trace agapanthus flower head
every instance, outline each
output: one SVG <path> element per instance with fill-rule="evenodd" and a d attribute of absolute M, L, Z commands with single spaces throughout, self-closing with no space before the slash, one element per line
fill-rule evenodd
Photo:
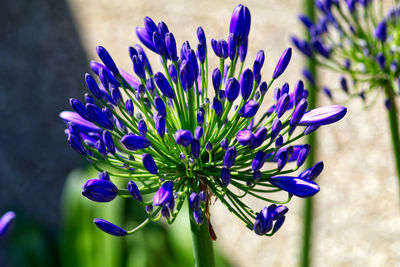
<path fill-rule="evenodd" d="M 306 57 L 315 59 L 316 65 L 345 75 L 340 78 L 337 87 L 343 90 L 348 98 L 361 98 L 367 105 L 370 95 L 375 98 L 375 92 L 379 90 L 386 94 L 390 91 L 396 92 L 400 87 L 396 83 L 400 75 L 400 67 L 397 63 L 398 57 L 398 33 L 400 6 L 397 2 L 386 14 L 381 1 L 365 0 L 367 1 L 348 0 L 346 1 L 316 1 L 315 3 L 318 13 L 314 21 L 304 15 L 299 16 L 300 21 L 308 31 L 308 36 L 304 39 L 292 35 L 291 40 L 295 47 Z M 324 87 L 323 92 L 333 101 L 332 90 Z M 315 81 L 309 79 L 311 83 Z"/>
<path fill-rule="evenodd" d="M 104 64 L 91 62 L 92 69 L 99 78 L 100 85 L 93 76 L 86 76 L 86 82 L 93 97 L 85 96 L 88 100 L 86 105 L 76 99 L 71 99 L 70 103 L 75 112 L 64 111 L 59 115 L 67 124 L 67 139 L 71 146 L 88 160 L 100 173 L 98 178 L 88 180 L 84 185 L 82 194 L 91 200 L 99 202 L 110 202 L 117 196 L 130 198 L 142 205 L 149 218 L 135 230 L 127 231 L 103 219 L 95 219 L 96 225 L 106 233 L 120 236 L 134 233 L 149 222 L 164 218 L 170 223 L 174 221 L 184 202 L 188 200 L 193 222 L 199 225 L 210 221 L 209 207 L 213 198 L 217 198 L 250 229 L 261 235 L 272 235 L 282 226 L 288 208 L 284 206 L 293 196 L 310 197 L 319 191 L 318 185 L 312 180 L 322 171 L 321 164 L 301 176 L 296 172 L 306 159 L 311 148 L 306 145 L 292 145 L 294 141 L 299 140 L 307 129 L 314 130 L 321 126 L 335 122 L 344 116 L 346 109 L 340 106 L 330 106 L 308 111 L 307 92 L 302 81 L 298 81 L 292 91 L 288 83 L 277 89 L 274 102 L 268 105 L 264 98 L 274 82 L 288 67 L 291 57 L 291 48 L 285 49 L 276 66 L 272 78 L 266 81 L 261 80 L 265 57 L 262 49 L 255 57 L 252 69 L 235 68 L 238 62 L 243 62 L 247 55 L 250 27 L 250 13 L 247 7 L 240 5 L 233 12 L 230 27 L 230 38 L 226 40 L 211 39 L 212 49 L 220 61 L 220 66 L 209 72 L 208 59 L 209 53 L 203 28 L 199 27 L 197 31 L 197 54 L 186 40 L 179 49 L 174 36 L 163 21 L 157 25 L 149 16 L 144 19 L 144 27 L 136 28 L 137 36 L 143 45 L 160 56 L 164 71 L 154 73 L 144 51 L 139 45 L 129 48 L 129 55 L 133 65 L 133 74 L 118 68 L 105 48 L 98 48 L 100 58 Z M 246 194 L 271 203 L 259 212 L 255 212 L 244 203 Z M 279 198 L 265 196 L 269 193 L 283 192 Z M 208 73 L 212 73 L 212 86 L 208 86 Z M 112 182 L 118 178 L 118 185 Z"/>

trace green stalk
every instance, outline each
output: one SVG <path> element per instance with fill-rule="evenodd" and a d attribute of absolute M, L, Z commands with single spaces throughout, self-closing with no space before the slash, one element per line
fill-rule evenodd
<path fill-rule="evenodd" d="M 198 226 L 191 217 L 192 217 L 192 213 L 189 206 L 189 217 L 192 235 L 193 256 L 194 256 L 195 267 L 215 267 L 214 255 L 213 248 L 212 240 L 211 240 L 208 228 L 208 222 L 205 217 L 202 226 Z"/>
<path fill-rule="evenodd" d="M 312 237 L 312 232 L 313 202 L 312 198 L 307 198 L 304 203 L 303 218 L 303 231 L 302 248 L 300 262 L 299 266 L 306 267 L 310 266 Z M 307 136 L 307 142 L 312 148 L 306 162 L 306 168 L 309 168 L 313 166 L 315 160 L 316 142 L 315 132 Z M 305 13 L 315 22 L 315 7 L 314 0 L 305 0 Z M 316 90 L 310 83 L 308 85 L 310 89 L 309 91 L 308 102 L 309 109 L 315 108 L 317 98 L 316 94 Z M 317 81 L 316 72 L 316 65 L 315 58 L 310 58 L 307 63 L 307 67 L 314 77 Z M 308 38 L 310 38 L 309 34 L 307 32 Z"/>
<path fill-rule="evenodd" d="M 397 112 L 397 108 L 396 103 L 394 97 L 394 93 L 393 88 L 391 84 L 388 84 L 385 88 L 385 92 L 387 97 L 390 102 L 391 107 L 388 111 L 388 117 L 390 125 L 391 130 L 391 134 L 393 146 L 393 150 L 394 154 L 398 177 L 399 181 L 399 187 L 400 185 L 400 138 L 398 121 Z"/>

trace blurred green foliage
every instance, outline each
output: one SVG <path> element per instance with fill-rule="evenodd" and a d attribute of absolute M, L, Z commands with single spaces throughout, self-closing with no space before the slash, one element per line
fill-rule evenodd
<path fill-rule="evenodd" d="M 34 266 L 93 267 L 97 266 L 124 267 L 185 267 L 194 265 L 192 250 L 191 235 L 187 209 L 183 210 L 172 226 L 165 223 L 150 223 L 145 228 L 131 236 L 123 237 L 116 237 L 108 235 L 97 228 L 93 222 L 93 218 L 102 218 L 110 221 L 125 228 L 133 228 L 142 222 L 146 215 L 143 209 L 135 200 L 118 198 L 109 203 L 95 203 L 81 196 L 81 187 L 86 179 L 96 177 L 97 173 L 91 169 L 84 171 L 77 170 L 72 172 L 67 179 L 62 193 L 62 214 L 58 233 L 52 233 L 33 223 L 27 218 L 19 216 L 15 230 L 10 238 L 10 260 L 14 266 Z M 231 265 L 220 253 L 216 253 L 216 266 L 227 267 Z"/>

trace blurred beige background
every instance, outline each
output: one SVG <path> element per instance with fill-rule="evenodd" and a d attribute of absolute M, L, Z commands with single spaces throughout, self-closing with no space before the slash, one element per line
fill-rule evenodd
<path fill-rule="evenodd" d="M 314 266 L 400 266 L 400 214 L 398 193 L 398 184 L 395 174 L 387 121 L 382 97 L 371 110 L 364 110 L 360 100 L 356 100 L 348 105 L 348 113 L 345 119 L 333 126 L 328 126 L 318 131 L 319 141 L 318 159 L 325 162 L 325 170 L 317 181 L 322 189 L 315 198 L 315 217 L 312 261 Z M 119 66 L 131 71 L 131 64 L 128 55 L 128 46 L 139 42 L 134 31 L 134 27 L 143 25 L 143 18 L 148 15 L 157 22 L 163 20 L 174 34 L 178 45 L 186 40 L 195 45 L 197 26 L 202 25 L 206 33 L 208 44 L 211 38 L 227 38 L 230 16 L 234 7 L 240 2 L 234 1 L 146 1 L 68 0 L 69 4 L 85 48 L 92 59 L 97 59 L 94 48 L 99 44 L 107 48 Z M 289 206 L 290 210 L 283 228 L 272 238 L 260 237 L 248 230 L 218 202 L 213 208 L 212 218 L 218 237 L 217 245 L 238 266 L 296 266 L 300 251 L 302 212 L 302 199 L 293 199 Z M 295 16 L 302 10 L 302 1 L 287 0 L 283 1 L 265 0 L 267 1 L 245 1 L 241 2 L 249 7 L 252 15 L 252 25 L 248 55 L 248 62 L 253 60 L 257 51 L 262 48 L 266 53 L 266 62 L 262 72 L 264 77 L 270 77 L 281 52 L 289 45 L 289 34 L 298 33 L 302 30 Z M 278 86 L 287 80 L 292 86 L 299 78 L 304 59 L 296 50 L 286 72 L 277 82 Z M 319 80 L 333 84 L 337 84 L 335 75 L 321 73 Z M 161 69 L 158 58 L 149 52 L 150 58 L 154 69 Z M 218 65 L 213 55 L 209 66 L 213 68 Z M 329 104 L 322 95 L 320 104 Z M 82 93 L 85 86 L 82 80 Z"/>

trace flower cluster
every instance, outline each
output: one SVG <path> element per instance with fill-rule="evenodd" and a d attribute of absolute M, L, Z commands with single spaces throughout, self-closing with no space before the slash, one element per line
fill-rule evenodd
<path fill-rule="evenodd" d="M 220 66 L 212 71 L 210 91 L 208 75 L 208 50 L 205 33 L 200 26 L 197 30 L 198 44 L 194 50 L 186 40 L 182 45 L 179 56 L 174 36 L 163 22 L 156 24 L 148 16 L 144 20 L 144 27 L 136 27 L 136 34 L 145 47 L 159 55 L 164 72 L 154 72 L 144 51 L 139 44 L 129 48 L 129 56 L 132 61 L 134 76 L 118 67 L 104 47 L 97 47 L 97 53 L 103 63 L 91 62 L 91 68 L 98 78 L 99 82 L 90 74 L 86 74 L 85 81 L 91 93 L 85 95 L 86 104 L 74 98 L 69 100 L 74 112 L 64 111 L 59 115 L 67 124 L 66 134 L 70 146 L 85 157 L 99 172 L 99 178 L 90 179 L 84 184 L 82 194 L 89 199 L 98 202 L 109 202 L 118 196 L 132 198 L 143 206 L 149 216 L 142 224 L 129 231 L 102 219 L 94 219 L 95 224 L 103 231 L 113 235 L 121 236 L 134 233 L 148 223 L 164 217 L 169 224 L 174 221 L 184 202 L 188 201 L 192 221 L 199 225 L 207 222 L 211 237 L 216 238 L 210 223 L 210 204 L 213 197 L 218 199 L 251 230 L 260 235 L 272 235 L 282 226 L 288 209 L 283 205 L 293 197 L 311 197 L 319 191 L 319 186 L 313 181 L 323 170 L 322 161 L 299 174 L 292 174 L 305 162 L 310 150 L 310 145 L 293 145 L 292 143 L 321 126 L 339 121 L 346 113 L 346 108 L 336 105 L 307 111 L 307 92 L 302 81 L 298 81 L 290 93 L 288 82 L 274 90 L 274 104 L 267 109 L 263 103 L 265 95 L 274 82 L 286 70 L 291 58 L 291 48 L 286 49 L 279 60 L 269 82 L 262 81 L 261 72 L 265 57 L 262 50 L 257 53 L 252 69 L 243 69 L 246 56 L 251 19 L 249 9 L 240 4 L 233 11 L 227 40 L 211 40 L 211 48 L 220 61 Z M 255 211 L 243 202 L 246 195 L 255 197 L 271 204 L 260 211 Z M 274 199 L 267 194 L 285 190 L 289 195 L 282 200 Z"/>
<path fill-rule="evenodd" d="M 291 37 L 292 42 L 304 55 L 315 59 L 318 65 L 345 74 L 351 79 L 354 86 L 350 85 L 345 76 L 340 77 L 340 87 L 350 98 L 359 97 L 364 101 L 370 95 L 375 96 L 379 91 L 374 88 L 382 88 L 385 92 L 387 97 L 391 99 L 398 80 L 400 88 L 400 68 L 399 64 L 400 56 L 399 50 L 400 40 L 400 25 L 399 21 L 400 11 L 400 5 L 396 5 L 385 15 L 382 1 L 362 0 L 349 0 L 345 1 L 333 0 L 316 0 L 315 4 L 320 14 L 315 23 L 308 17 L 300 14 L 299 19 L 308 31 L 311 38 L 310 42 L 294 36 Z M 332 99 L 332 92 L 326 87 L 322 89 L 328 97 Z M 386 104 L 388 108 L 390 104 L 387 99 Z"/>

